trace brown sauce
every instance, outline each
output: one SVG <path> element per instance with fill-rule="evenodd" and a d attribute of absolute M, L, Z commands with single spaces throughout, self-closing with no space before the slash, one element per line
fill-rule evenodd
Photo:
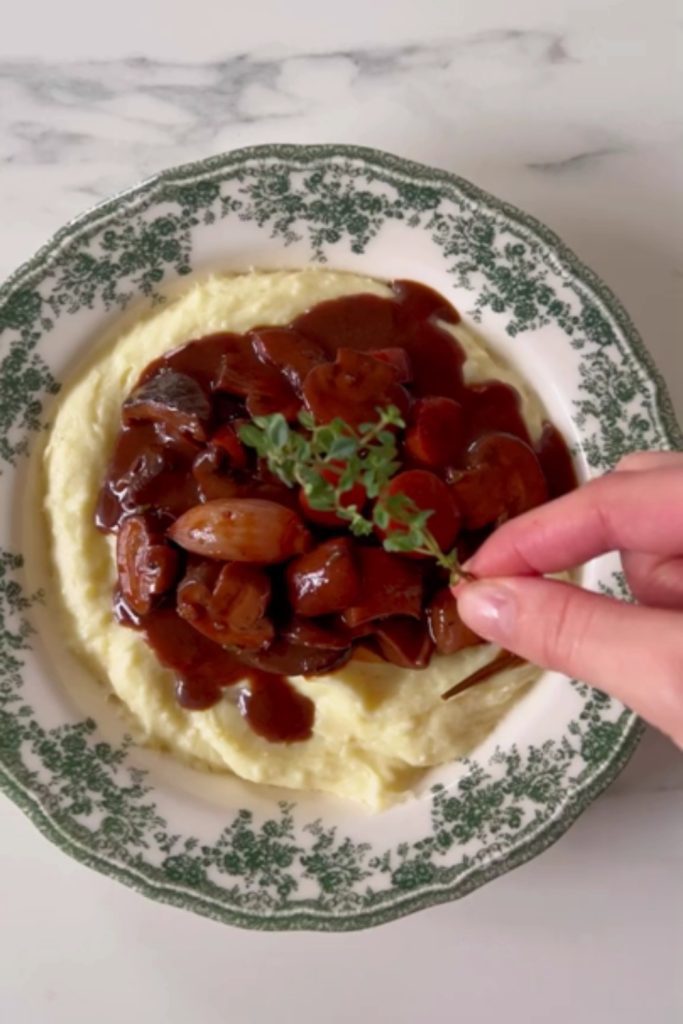
<path fill-rule="evenodd" d="M 185 512 L 210 500 L 244 498 L 278 502 L 301 514 L 321 562 L 310 577 L 316 584 L 329 568 L 324 559 L 326 542 L 347 534 L 342 525 L 303 510 L 297 494 L 280 483 L 238 441 L 239 426 L 253 415 L 282 411 L 291 422 L 310 390 L 308 373 L 335 360 L 340 349 L 364 354 L 383 350 L 372 363 L 396 360 L 410 366 L 410 379 L 397 375 L 386 394 L 400 406 L 417 437 L 403 447 L 403 467 L 420 487 L 423 453 L 430 441 L 428 420 L 412 422 L 424 399 L 446 398 L 459 432 L 448 450 L 448 465 L 426 467 L 434 487 L 448 490 L 457 507 L 457 546 L 462 555 L 471 554 L 499 521 L 522 510 L 530 470 L 536 474 L 534 493 L 553 498 L 577 485 L 571 458 L 559 431 L 547 423 L 534 454 L 515 388 L 496 380 L 467 387 L 463 380 L 464 352 L 435 319 L 457 324 L 459 313 L 434 291 L 412 281 L 396 281 L 391 299 L 362 294 L 319 303 L 286 328 L 259 328 L 242 335 L 224 333 L 193 341 L 148 365 L 122 410 L 122 424 L 97 504 L 95 520 L 99 530 L 116 533 L 126 517 L 141 517 L 147 532 L 146 549 L 158 560 L 145 563 L 144 599 L 117 590 L 114 603 L 118 620 L 142 631 L 161 662 L 176 674 L 176 699 L 185 709 L 200 710 L 216 704 L 226 688 L 243 681 L 236 706 L 255 732 L 272 742 L 296 742 L 312 735 L 314 706 L 287 682 L 287 675 L 315 675 L 338 666 L 362 643 L 396 664 L 425 667 L 433 649 L 447 651 L 457 633 L 453 610 L 438 621 L 452 623 L 451 634 L 429 632 L 430 608 L 438 592 L 441 609 L 447 579 L 434 565 L 398 556 L 382 557 L 379 537 L 354 544 L 344 576 L 328 593 L 322 614 L 301 619 L 293 595 L 312 593 L 282 563 L 260 566 L 246 589 L 199 567 L 198 600 L 207 606 L 200 625 L 179 614 L 175 588 L 195 564 L 187 552 L 170 544 L 178 573 L 172 587 L 159 583 L 158 555 L 170 543 L 165 531 Z M 238 647 L 250 615 L 264 636 L 263 615 L 273 642 L 257 650 Z M 508 435 L 497 460 L 477 455 L 477 441 L 488 435 Z M 226 628 L 238 630 L 236 643 L 225 644 Z M 521 442 L 524 460 L 514 453 Z M 377 614 L 386 605 L 389 616 Z"/>

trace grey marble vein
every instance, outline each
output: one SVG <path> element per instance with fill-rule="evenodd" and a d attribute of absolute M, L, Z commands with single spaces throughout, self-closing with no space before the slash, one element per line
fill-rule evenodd
<path fill-rule="evenodd" d="M 504 65 L 532 81 L 545 68 L 552 69 L 570 60 L 565 39 L 556 32 L 507 29 L 480 33 L 434 44 L 343 50 L 320 53 L 292 52 L 279 55 L 237 54 L 208 63 L 159 62 L 136 56 L 124 60 L 62 63 L 26 60 L 0 61 L 0 162 L 13 165 L 41 165 L 119 158 L 123 147 L 142 171 L 173 159 L 178 148 L 193 147 L 200 151 L 211 146 L 219 133 L 256 123 L 294 120 L 317 110 L 325 99 L 338 103 L 374 102 L 380 93 L 410 95 L 416 90 L 433 92 L 437 100 L 470 78 L 473 64 Z"/>
<path fill-rule="evenodd" d="M 597 162 L 606 157 L 625 153 L 625 146 L 605 146 L 584 151 L 566 157 L 562 157 L 553 160 L 529 162 L 525 165 L 531 170 L 559 174 L 584 168 Z"/>

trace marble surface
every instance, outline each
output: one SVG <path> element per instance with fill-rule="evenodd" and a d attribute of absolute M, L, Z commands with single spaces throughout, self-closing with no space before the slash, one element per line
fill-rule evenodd
<path fill-rule="evenodd" d="M 0 42 L 0 274 L 8 273 L 71 215 L 161 167 L 242 145 L 268 141 L 364 143 L 449 168 L 529 210 L 551 225 L 620 294 L 666 377 L 683 419 L 681 119 L 675 96 L 681 85 L 680 6 L 666 0 L 567 0 L 556 6 L 540 0 L 494 0 L 466 5 L 437 0 L 346 0 L 338 9 L 308 1 L 253 0 L 244 5 L 123 0 L 106 8 L 80 0 L 23 0 L 8 17 Z M 683 991 L 675 978 L 683 936 L 683 757 L 651 731 L 621 777 L 558 844 L 538 859 L 460 902 L 358 935 L 265 935 L 237 932 L 152 903 L 81 867 L 47 844 L 8 801 L 0 802 L 0 1020 L 11 1022 L 149 1021 L 252 1024 L 290 1014 L 298 1020 L 418 1022 L 459 1011 L 472 1024 L 497 1020 L 575 1022 L 674 1022 L 683 1014 Z"/>

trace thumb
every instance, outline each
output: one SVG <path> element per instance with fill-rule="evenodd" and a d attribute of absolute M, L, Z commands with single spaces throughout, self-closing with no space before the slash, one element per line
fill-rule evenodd
<path fill-rule="evenodd" d="M 591 593 L 569 584 L 545 579 L 516 577 L 469 583 L 457 589 L 458 608 L 463 621 L 479 635 L 512 651 L 534 663 L 592 684 L 618 698 L 683 746 L 683 612 L 640 607 Z"/>

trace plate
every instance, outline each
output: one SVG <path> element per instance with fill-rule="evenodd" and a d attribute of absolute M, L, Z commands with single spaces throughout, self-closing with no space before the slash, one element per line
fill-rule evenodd
<path fill-rule="evenodd" d="M 444 293 L 493 348 L 532 383 L 570 442 L 582 479 L 604 472 L 629 450 L 682 445 L 666 390 L 624 309 L 604 285 L 552 232 L 527 215 L 451 174 L 368 149 L 339 146 L 266 146 L 238 151 L 164 172 L 70 222 L 2 287 L 0 297 L 0 785 L 47 837 L 72 856 L 150 896 L 233 925 L 259 929 L 347 930 L 368 927 L 459 897 L 534 856 L 559 837 L 626 763 L 640 736 L 639 720 L 621 704 L 579 682 L 548 673 L 471 756 L 433 772 L 413 799 L 375 816 L 329 798 L 258 787 L 227 776 L 204 774 L 137 745 L 123 731 L 103 688 L 64 650 L 49 594 L 36 567 L 47 565 L 39 516 L 23 515 L 33 466 L 29 455 L 42 440 L 60 384 L 120 317 L 134 317 L 206 272 L 322 265 L 387 278 L 415 278 Z M 616 556 L 593 561 L 583 572 L 584 586 L 628 597 Z"/>

